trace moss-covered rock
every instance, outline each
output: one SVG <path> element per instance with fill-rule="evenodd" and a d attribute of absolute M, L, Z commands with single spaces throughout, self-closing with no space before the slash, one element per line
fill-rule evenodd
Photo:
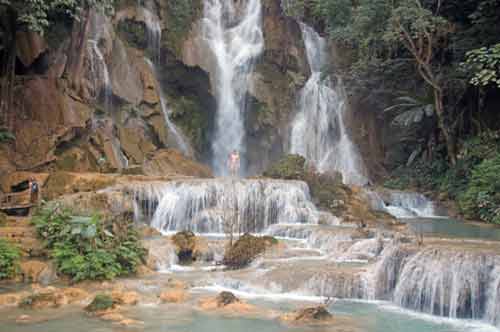
<path fill-rule="evenodd" d="M 104 294 L 97 294 L 91 303 L 84 309 L 88 312 L 89 312 L 93 313 L 110 309 L 114 308 L 115 304 L 114 300 L 113 299 L 110 295 Z"/>
<path fill-rule="evenodd" d="M 248 234 L 246 234 L 241 237 L 230 247 L 226 250 L 223 261 L 224 265 L 231 269 L 236 269 L 245 267 L 251 263 L 256 257 L 264 252 L 268 248 L 279 243 L 275 238 L 268 236 L 258 237 Z"/>
<path fill-rule="evenodd" d="M 187 263 L 192 262 L 195 258 L 194 251 L 195 253 L 196 243 L 197 241 L 196 236 L 193 232 L 189 231 L 183 231 L 175 234 L 172 238 L 173 243 L 176 247 L 176 252 L 178 256 L 181 263 Z"/>
<path fill-rule="evenodd" d="M 263 174 L 264 176 L 277 179 L 298 180 L 303 180 L 305 177 L 305 158 L 301 156 L 296 154 L 288 155 L 269 167 Z"/>
<path fill-rule="evenodd" d="M 19 304 L 19 307 L 23 309 L 37 309 L 52 308 L 56 308 L 60 306 L 64 300 L 64 296 L 54 290 L 55 291 L 46 291 L 29 295 L 23 298 Z"/>

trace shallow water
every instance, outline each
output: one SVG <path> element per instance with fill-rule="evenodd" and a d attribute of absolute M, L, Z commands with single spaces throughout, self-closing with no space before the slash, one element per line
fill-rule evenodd
<path fill-rule="evenodd" d="M 424 235 L 428 235 L 451 238 L 465 238 L 487 240 L 500 241 L 500 228 L 492 225 L 482 225 L 474 223 L 468 223 L 447 218 L 420 218 L 418 219 L 404 219 L 403 221 L 409 224 L 410 228 L 417 233 L 423 233 Z"/>
<path fill-rule="evenodd" d="M 65 331 L 80 332 L 95 332 L 140 331 L 163 332 L 171 331 L 184 332 L 248 332 L 252 331 L 267 332 L 301 331 L 322 332 L 350 332 L 421 332 L 425 331 L 434 332 L 450 332 L 473 331 L 481 332 L 492 331 L 498 331 L 491 326 L 476 322 L 438 318 L 402 310 L 383 302 L 376 303 L 349 301 L 339 301 L 330 307 L 335 316 L 340 319 L 337 324 L 317 326 L 295 326 L 285 325 L 275 318 L 240 317 L 197 311 L 186 305 L 158 305 L 130 307 L 125 316 L 143 321 L 144 325 L 124 327 L 87 316 L 80 307 L 71 307 L 56 310 L 24 311 L 16 309 L 0 310 L 0 332 L 38 332 L 42 331 L 61 332 Z M 279 301 L 269 301 L 254 299 L 252 303 L 270 312 L 275 311 L 287 312 L 309 305 L 303 302 L 299 302 L 283 299 Z M 22 314 L 29 314 L 36 322 L 20 324 L 15 323 L 15 318 Z"/>

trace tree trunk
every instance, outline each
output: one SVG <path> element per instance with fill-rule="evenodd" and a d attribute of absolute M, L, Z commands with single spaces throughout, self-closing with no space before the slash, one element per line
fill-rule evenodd
<path fill-rule="evenodd" d="M 4 33 L 4 46 L 5 44 L 4 55 L 2 61 L 0 76 L 0 112 L 2 116 L 0 124 L 5 127 L 9 131 L 13 131 L 14 125 L 13 98 L 13 94 L 15 79 L 16 47 L 16 40 L 17 16 L 16 12 L 9 7 L 6 7 L 1 16 L 2 24 L 2 29 Z"/>
<path fill-rule="evenodd" d="M 81 91 L 84 60 L 90 25 L 91 9 L 87 8 L 79 21 L 74 20 L 73 25 L 71 39 L 68 54 L 68 61 L 65 70 L 65 75 L 68 79 L 71 87 L 79 94 Z"/>
<path fill-rule="evenodd" d="M 444 113 L 443 96 L 442 90 L 434 88 L 434 93 L 436 113 L 438 120 L 438 124 L 442 132 L 444 137 L 448 155 L 449 161 L 452 165 L 456 165 L 456 144 L 455 137 L 450 127 L 446 122 Z"/>

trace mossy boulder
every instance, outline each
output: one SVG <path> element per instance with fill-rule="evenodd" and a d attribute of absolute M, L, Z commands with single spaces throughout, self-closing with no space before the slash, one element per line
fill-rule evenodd
<path fill-rule="evenodd" d="M 195 260 L 195 250 L 197 241 L 196 236 L 193 232 L 189 231 L 183 231 L 179 232 L 172 237 L 172 241 L 176 247 L 176 252 L 178 256 L 181 263 L 189 263 Z"/>
<path fill-rule="evenodd" d="M 114 308 L 115 304 L 115 302 L 111 296 L 106 294 L 97 294 L 93 300 L 85 309 L 88 312 L 93 313 L 101 311 L 103 311 Z"/>
<path fill-rule="evenodd" d="M 232 293 L 227 291 L 222 291 L 224 292 L 219 293 L 217 297 L 216 298 L 217 306 L 220 307 L 224 307 L 231 304 L 236 303 L 241 301 Z"/>
<path fill-rule="evenodd" d="M 314 307 L 309 307 L 302 309 L 296 311 L 290 314 L 287 314 L 282 317 L 283 320 L 292 323 L 305 324 L 309 324 L 324 323 L 329 322 L 333 319 L 333 315 L 327 310 L 325 306 L 321 305 Z"/>
<path fill-rule="evenodd" d="M 298 180 L 303 180 L 305 176 L 305 165 L 306 161 L 305 158 L 297 154 L 292 154 L 284 157 L 280 160 L 274 164 L 269 167 L 263 174 L 264 176 L 277 179 Z"/>
<path fill-rule="evenodd" d="M 236 269 L 248 266 L 256 257 L 264 252 L 268 248 L 278 243 L 278 242 L 275 238 L 268 236 L 258 237 L 248 234 L 246 234 L 241 237 L 231 246 L 226 250 L 223 261 L 224 265 L 231 269 Z"/>

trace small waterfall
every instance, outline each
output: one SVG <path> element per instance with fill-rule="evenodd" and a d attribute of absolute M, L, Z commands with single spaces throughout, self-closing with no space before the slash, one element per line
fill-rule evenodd
<path fill-rule="evenodd" d="M 264 42 L 262 29 L 261 8 L 260 0 L 246 0 L 238 2 L 219 0 L 204 0 L 204 17 L 202 21 L 202 35 L 214 57 L 215 70 L 212 74 L 215 78 L 218 107 L 216 117 L 215 135 L 212 143 L 213 157 L 213 168 L 218 175 L 227 175 L 226 161 L 230 152 L 235 149 L 241 152 L 242 165 L 245 165 L 245 150 L 244 143 L 245 131 L 243 117 L 245 110 L 245 101 L 254 60 L 260 55 L 264 47 Z"/>
<path fill-rule="evenodd" d="M 490 294 L 487 304 L 486 309 L 486 321 L 487 321 L 500 328 L 500 266 L 497 266 L 491 273 L 491 281 L 487 291 L 488 294 Z"/>
<path fill-rule="evenodd" d="M 303 38 L 306 46 L 307 56 L 312 74 L 300 94 L 298 105 L 298 112 L 292 124 L 290 151 L 303 156 L 320 171 L 324 172 L 333 170 L 341 172 L 344 178 L 344 182 L 348 184 L 365 185 L 368 181 L 363 161 L 347 132 L 344 121 L 345 106 L 346 101 L 340 79 L 335 82 L 332 77 L 324 76 L 322 72 L 327 64 L 326 42 L 311 27 L 301 24 Z"/>
<path fill-rule="evenodd" d="M 433 202 L 421 194 L 412 192 L 394 191 L 387 191 L 387 195 L 384 196 L 386 201 L 376 192 L 365 188 L 363 192 L 367 203 L 376 211 L 384 211 L 399 219 L 416 218 L 437 218 L 435 206 Z"/>
<path fill-rule="evenodd" d="M 234 220 L 235 232 L 258 232 L 262 231 L 272 224 L 285 223 L 318 223 L 318 212 L 310 200 L 307 184 L 297 181 L 259 180 L 214 180 L 187 180 L 164 183 L 131 185 L 127 191 L 132 191 L 139 210 L 136 215 L 141 216 L 159 231 L 168 232 L 189 230 L 199 233 L 224 233 L 227 226 L 226 220 Z"/>
<path fill-rule="evenodd" d="M 96 96 L 93 96 L 97 99 L 101 93 L 102 94 L 104 107 L 107 110 L 110 106 L 112 90 L 110 76 L 107 64 L 104 56 L 100 48 L 100 44 L 101 38 L 105 38 L 109 37 L 109 32 L 107 29 L 106 17 L 104 15 L 93 13 L 91 17 L 92 22 L 87 47 L 87 53 L 90 64 L 90 72 L 92 83 L 94 87 Z"/>
<path fill-rule="evenodd" d="M 175 148 L 179 150 L 185 155 L 190 157 L 194 157 L 194 152 L 187 140 L 181 132 L 170 119 L 170 113 L 165 96 L 164 96 L 160 81 L 157 68 L 159 66 L 161 58 L 161 38 L 162 31 L 160 21 L 157 15 L 153 14 L 149 8 L 139 6 L 138 11 L 144 17 L 144 21 L 146 28 L 146 35 L 148 43 L 148 50 L 152 59 L 152 60 L 145 58 L 146 63 L 150 66 L 156 80 L 156 89 L 158 92 L 160 100 L 160 105 L 167 127 L 169 142 L 172 142 Z"/>
<path fill-rule="evenodd" d="M 386 208 L 388 212 L 399 218 L 416 218 L 414 217 L 429 218 L 436 217 L 434 203 L 421 194 L 409 192 L 391 191 L 388 204 Z"/>
<path fill-rule="evenodd" d="M 432 314 L 454 318 L 462 318 L 481 319 L 485 317 L 486 306 L 490 297 L 496 302 L 496 293 L 488 293 L 488 286 L 497 280 L 491 280 L 492 275 L 491 271 L 493 266 L 500 266 L 500 257 L 468 251 L 447 250 L 443 248 L 428 248 L 421 251 L 411 258 L 403 267 L 394 294 L 394 302 L 403 307 Z"/>

